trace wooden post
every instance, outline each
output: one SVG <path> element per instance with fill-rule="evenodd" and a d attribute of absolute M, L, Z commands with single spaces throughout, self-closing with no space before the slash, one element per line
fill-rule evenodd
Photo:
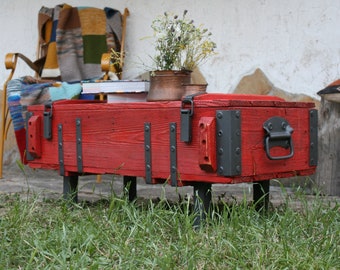
<path fill-rule="evenodd" d="M 206 219 L 207 215 L 211 214 L 211 204 L 212 198 L 211 187 L 212 187 L 211 183 L 208 183 L 200 182 L 193 185 L 194 189 L 194 210 L 195 216 L 193 224 L 194 228 L 197 229 L 201 226 Z"/>
<path fill-rule="evenodd" d="M 78 175 L 73 175 L 75 176 L 63 176 L 63 196 L 64 200 L 68 201 L 68 203 L 77 203 L 78 201 Z"/>
<path fill-rule="evenodd" d="M 137 199 L 137 177 L 133 176 L 125 176 L 123 177 L 124 187 L 124 192 L 128 197 L 129 201 L 132 202 L 136 199 Z"/>
<path fill-rule="evenodd" d="M 270 180 L 263 180 L 261 181 L 254 181 L 253 184 L 253 200 L 255 205 L 255 209 L 260 212 L 264 213 L 268 212 L 269 205 L 269 201 L 270 197 L 269 198 L 270 186 Z"/>
<path fill-rule="evenodd" d="M 331 102 L 322 98 L 319 114 L 318 147 L 318 165 L 316 173 L 316 183 L 323 193 L 334 196 L 340 196 L 340 103 Z"/>

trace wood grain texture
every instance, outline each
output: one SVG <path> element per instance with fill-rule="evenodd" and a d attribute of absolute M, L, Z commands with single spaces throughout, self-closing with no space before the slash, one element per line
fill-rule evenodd
<path fill-rule="evenodd" d="M 316 174 L 316 182 L 323 192 L 329 195 L 340 196 L 340 123 L 340 104 L 327 101 L 322 98 L 321 103 L 319 117 L 319 142 L 318 140 L 319 161 Z"/>
<path fill-rule="evenodd" d="M 208 94 L 195 99 L 194 113 L 192 119 L 192 141 L 188 143 L 180 142 L 180 101 L 166 102 L 155 102 L 115 104 L 82 102 L 76 101 L 55 103 L 53 107 L 52 140 L 41 139 L 41 157 L 29 162 L 29 166 L 36 168 L 58 168 L 58 157 L 57 128 L 58 124 L 63 124 L 63 143 L 65 170 L 68 174 L 77 173 L 76 130 L 75 120 L 81 118 L 83 171 L 87 173 L 101 174 L 105 173 L 145 177 L 144 123 L 151 123 L 152 176 L 156 183 L 160 178 L 163 182 L 170 177 L 170 138 L 169 123 L 177 123 L 177 159 L 178 185 L 183 185 L 194 182 L 225 183 L 234 183 L 310 174 L 314 172 L 315 167 L 309 166 L 309 110 L 313 105 L 309 103 L 290 103 L 271 97 L 256 98 L 251 96 L 247 99 L 245 95 L 212 95 Z M 211 135 L 217 132 L 210 129 L 216 128 L 213 120 L 216 116 L 216 110 L 241 110 L 241 140 L 242 172 L 240 176 L 228 177 L 219 176 L 216 171 L 216 165 L 202 166 L 202 155 L 208 155 L 209 162 L 216 163 L 216 143 L 216 138 Z M 292 135 L 295 153 L 292 158 L 284 160 L 269 160 L 266 156 L 264 148 L 264 140 L 265 132 L 262 126 L 265 121 L 272 116 L 279 116 L 285 118 L 294 130 Z M 30 106 L 29 110 L 35 115 L 43 115 L 43 106 Z M 271 150 L 273 155 L 287 155 L 287 149 L 276 147 Z M 208 146 L 202 146 L 202 135 L 205 141 Z M 202 132 L 202 123 L 206 124 L 206 130 Z M 41 127 L 41 137 L 44 132 Z"/>

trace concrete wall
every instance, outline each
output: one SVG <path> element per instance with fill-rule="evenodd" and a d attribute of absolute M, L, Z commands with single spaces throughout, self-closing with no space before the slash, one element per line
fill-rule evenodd
<path fill-rule="evenodd" d="M 125 75 L 127 79 L 134 78 L 146 71 L 151 64 L 150 56 L 153 52 L 150 39 L 143 39 L 153 34 L 150 27 L 152 19 L 165 11 L 172 11 L 179 14 L 185 9 L 189 9 L 189 15 L 198 23 L 202 23 L 213 33 L 213 37 L 217 44 L 218 54 L 201 67 L 201 71 L 209 85 L 208 92 L 232 92 L 242 77 L 253 72 L 256 68 L 260 68 L 275 86 L 286 91 L 294 93 L 303 93 L 316 97 L 315 93 L 331 81 L 339 78 L 340 49 L 339 45 L 340 37 L 340 0 L 288 0 L 284 1 L 274 0 L 184 0 L 159 1 L 141 0 L 109 0 L 96 1 L 86 0 L 80 1 L 70 0 L 66 2 L 72 5 L 84 5 L 101 7 L 110 6 L 123 11 L 124 7 L 128 7 L 131 14 L 128 20 Z M 63 2 L 52 0 L 47 1 L 37 0 L 32 1 L 22 0 L 3 0 L 0 15 L 1 38 L 0 47 L 0 60 L 3 60 L 6 52 L 21 52 L 34 60 L 37 38 L 37 12 L 42 5 L 53 6 Z M 0 82 L 4 81 L 9 72 L 0 67 Z M 28 73 L 28 69 L 20 66 L 18 75 Z"/>

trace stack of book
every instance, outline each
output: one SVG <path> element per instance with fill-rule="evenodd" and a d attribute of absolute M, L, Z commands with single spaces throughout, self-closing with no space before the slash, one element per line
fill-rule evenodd
<path fill-rule="evenodd" d="M 106 81 L 100 80 L 95 81 L 82 81 L 82 94 L 103 94 L 107 95 L 107 103 L 120 102 L 141 102 L 146 101 L 146 97 L 149 90 L 150 85 L 149 81 L 141 80 L 117 80 L 113 81 L 109 80 Z"/>

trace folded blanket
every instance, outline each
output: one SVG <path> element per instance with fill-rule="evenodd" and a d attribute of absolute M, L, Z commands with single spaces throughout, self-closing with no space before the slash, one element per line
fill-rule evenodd
<path fill-rule="evenodd" d="M 46 61 L 42 73 L 42 78 L 54 78 L 69 82 L 95 78 L 100 77 L 102 74 L 100 63 L 102 54 L 106 52 L 110 52 L 111 48 L 119 51 L 122 34 L 122 28 L 121 13 L 117 10 L 110 8 L 101 9 L 88 7 L 74 7 L 64 4 L 51 8 L 42 7 L 39 13 L 39 17 L 38 22 L 40 34 L 40 42 L 47 45 L 47 50 Z"/>

